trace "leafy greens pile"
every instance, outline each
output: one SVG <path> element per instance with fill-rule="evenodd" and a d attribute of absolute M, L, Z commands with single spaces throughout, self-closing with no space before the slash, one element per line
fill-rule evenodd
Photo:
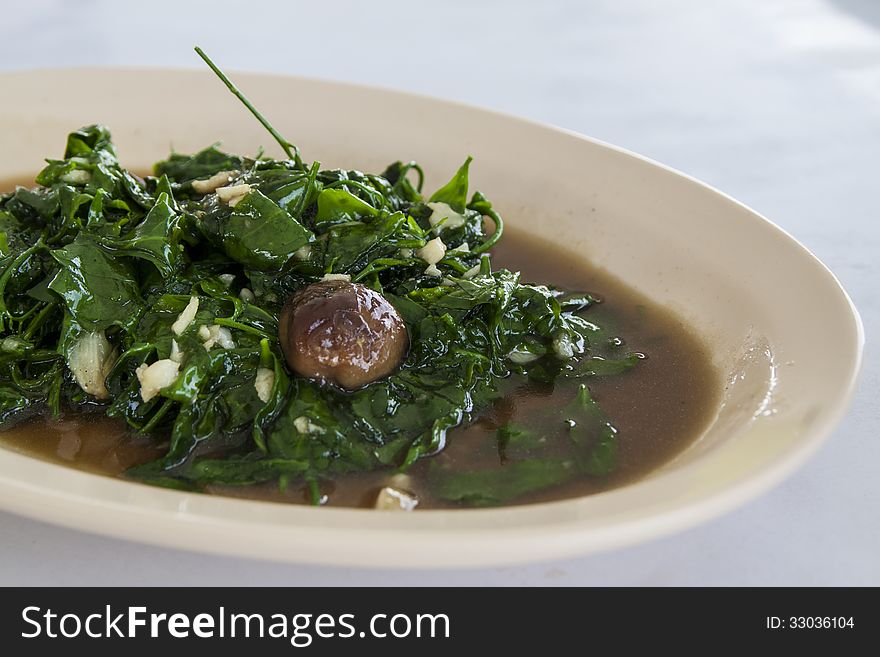
<path fill-rule="evenodd" d="M 270 481 L 306 483 L 318 501 L 322 479 L 346 472 L 406 467 L 443 449 L 448 431 L 471 420 L 518 383 L 613 374 L 633 367 L 637 356 L 608 352 L 601 328 L 581 317 L 594 298 L 521 282 L 517 273 L 491 267 L 488 252 L 502 235 L 502 219 L 479 191 L 468 198 L 468 159 L 447 184 L 426 199 L 421 193 L 423 171 L 414 163 L 395 162 L 379 175 L 306 165 L 292 146 L 271 130 L 290 156 L 282 160 L 234 156 L 211 147 L 192 155 L 173 154 L 143 180 L 121 167 L 107 128 L 91 125 L 69 134 L 63 159 L 50 161 L 36 179 L 37 187 L 0 195 L 0 426 L 6 427 L 38 415 L 96 411 L 125 421 L 135 431 L 169 441 L 165 457 L 130 470 L 130 476 L 164 486 L 199 489 L 208 484 L 242 485 Z M 277 341 L 279 312 L 290 294 L 328 274 L 343 274 L 382 293 L 396 307 L 408 326 L 411 346 L 404 364 L 395 374 L 350 393 L 292 375 L 286 367 Z M 616 433 L 583 385 L 571 411 L 571 459 L 523 458 L 506 466 L 505 475 L 458 472 L 436 479 L 439 498 L 469 504 L 493 504 L 563 481 L 575 472 L 602 475 L 614 467 Z M 174 380 L 148 399 L 138 374 L 145 366 L 167 358 L 180 364 Z M 433 270 L 419 255 L 419 250 L 439 236 L 447 250 Z M 246 190 L 233 204 L 203 186 L 218 173 L 225 187 Z M 196 315 L 180 330 L 181 319 L 197 298 Z M 509 427 L 499 439 L 515 448 L 517 436 Z"/>

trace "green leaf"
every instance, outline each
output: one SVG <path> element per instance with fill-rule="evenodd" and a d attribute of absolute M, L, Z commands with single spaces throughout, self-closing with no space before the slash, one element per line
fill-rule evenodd
<path fill-rule="evenodd" d="M 286 408 L 288 395 L 291 387 L 290 380 L 281 359 L 269 350 L 268 340 L 263 340 L 261 344 L 261 366 L 272 370 L 274 374 L 273 384 L 269 394 L 269 398 L 255 415 L 253 425 L 253 438 L 258 448 L 263 452 L 267 452 L 266 437 L 266 430 L 273 425 Z"/>
<path fill-rule="evenodd" d="M 223 460 L 205 459 L 195 463 L 191 471 L 186 476 L 193 481 L 203 484 L 220 484 L 244 486 L 277 479 L 283 476 L 290 477 L 304 474 L 309 468 L 309 461 L 271 458 L 258 460 L 246 458 L 232 458 Z"/>
<path fill-rule="evenodd" d="M 450 469 L 432 468 L 429 473 L 429 484 L 431 492 L 442 500 L 476 506 L 489 506 L 511 502 L 522 496 L 560 485 L 576 477 L 578 471 L 573 461 L 558 459 L 534 459 L 507 463 L 491 470 L 469 471 L 455 471 Z"/>
<path fill-rule="evenodd" d="M 388 293 L 384 295 L 392 304 L 407 324 L 411 325 L 419 325 L 429 314 L 427 310 L 420 304 L 406 297 L 402 297 Z"/>
<path fill-rule="evenodd" d="M 524 458 L 530 456 L 534 452 L 545 446 L 547 440 L 537 428 L 526 427 L 518 424 L 508 424 L 499 428 L 496 432 L 496 437 L 500 462 L 504 464 L 513 458 Z"/>
<path fill-rule="evenodd" d="M 73 319 L 86 331 L 104 330 L 114 325 L 129 326 L 136 320 L 142 308 L 138 286 L 133 272 L 124 262 L 107 255 L 93 238 L 81 233 L 73 242 L 63 248 L 49 251 L 61 268 L 49 284 L 49 288 L 59 295 Z"/>
<path fill-rule="evenodd" d="M 458 213 L 463 214 L 467 205 L 468 185 L 468 172 L 469 166 L 473 158 L 469 156 L 458 170 L 451 180 L 433 194 L 428 201 L 433 202 L 440 202 L 445 203 Z"/>
<path fill-rule="evenodd" d="M 34 210 L 37 215 L 47 219 L 53 216 L 59 210 L 59 201 L 58 194 L 55 190 L 38 188 L 31 190 L 22 187 L 16 189 L 13 198 L 18 202 Z"/>
<path fill-rule="evenodd" d="M 257 190 L 253 190 L 235 205 L 231 213 L 225 216 L 215 216 L 210 224 L 206 218 L 205 224 L 208 230 L 214 230 L 228 256 L 237 262 L 249 268 L 260 271 L 277 271 L 283 269 L 295 252 L 313 239 L 313 234 L 292 217 L 288 212 Z"/>
<path fill-rule="evenodd" d="M 37 404 L 37 400 L 21 391 L 18 387 L 7 383 L 0 383 L 0 428 L 7 429 L 14 425 L 28 418 Z"/>
<path fill-rule="evenodd" d="M 353 274 L 367 267 L 372 261 L 395 254 L 403 243 L 409 244 L 412 237 L 403 230 L 406 220 L 402 213 L 398 212 L 377 219 L 369 223 L 353 222 L 335 226 L 326 233 L 326 241 L 323 252 L 323 268 L 328 271 Z"/>
<path fill-rule="evenodd" d="M 336 221 L 341 219 L 350 220 L 362 217 L 374 217 L 380 213 L 377 209 L 345 189 L 324 189 L 318 194 L 317 201 L 318 210 L 315 218 L 315 222 Z"/>
<path fill-rule="evenodd" d="M 581 383 L 575 400 L 568 406 L 566 415 L 568 419 L 570 430 L 570 437 L 573 443 L 579 468 L 591 475 L 601 476 L 609 474 L 617 467 L 618 431 L 610 422 L 599 405 L 592 397 L 588 387 Z"/>
<path fill-rule="evenodd" d="M 116 153 L 109 130 L 103 125 L 92 125 L 80 129 L 68 135 L 64 156 L 65 159 L 73 157 L 87 157 L 97 151 L 102 151 L 116 158 Z"/>
<path fill-rule="evenodd" d="M 180 236 L 179 222 L 181 217 L 172 209 L 168 193 L 161 193 L 153 207 L 140 223 L 122 237 L 103 241 L 104 246 L 119 254 L 145 259 L 153 263 L 164 277 L 170 276 L 180 252 L 179 244 Z"/>
<path fill-rule="evenodd" d="M 157 176 L 165 175 L 171 180 L 178 183 L 207 178 L 222 171 L 239 170 L 243 165 L 243 159 L 238 156 L 228 154 L 219 150 L 214 145 L 193 155 L 172 154 L 167 160 L 157 163 L 154 167 L 154 171 Z"/>

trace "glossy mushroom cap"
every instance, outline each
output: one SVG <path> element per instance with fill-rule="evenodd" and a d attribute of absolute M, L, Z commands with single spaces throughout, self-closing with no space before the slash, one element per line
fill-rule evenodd
<path fill-rule="evenodd" d="M 379 293 L 360 284 L 337 280 L 316 282 L 290 296 L 282 311 L 279 324 L 279 337 L 288 367 L 302 376 L 329 382 L 350 390 L 359 388 L 388 375 L 398 368 L 408 351 L 409 339 L 406 326 L 394 307 Z"/>

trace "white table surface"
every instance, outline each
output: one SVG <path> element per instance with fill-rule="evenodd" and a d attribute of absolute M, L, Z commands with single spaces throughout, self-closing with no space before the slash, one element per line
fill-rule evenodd
<path fill-rule="evenodd" d="M 292 2 L 240 1 L 123 3 L 104 0 L 33 1 L 3 6 L 0 69 L 86 65 L 199 66 L 190 46 L 200 44 L 225 68 L 297 74 L 366 83 L 452 98 L 556 124 L 632 149 L 698 177 L 757 209 L 800 239 L 840 277 L 862 314 L 868 337 L 865 367 L 852 410 L 825 446 L 805 467 L 773 491 L 733 513 L 673 537 L 596 556 L 528 566 L 445 572 L 369 570 L 287 565 L 201 555 L 107 539 L 0 513 L 0 584 L 421 585 L 845 585 L 880 584 L 880 442 L 877 430 L 880 365 L 872 335 L 880 326 L 880 165 L 880 4 L 869 0 L 715 0 L 552 2 Z"/>

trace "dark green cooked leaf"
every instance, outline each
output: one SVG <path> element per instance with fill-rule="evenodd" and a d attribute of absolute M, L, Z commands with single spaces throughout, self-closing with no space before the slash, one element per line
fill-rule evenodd
<path fill-rule="evenodd" d="M 103 330 L 113 325 L 128 326 L 138 317 L 142 304 L 134 272 L 122 261 L 106 254 L 94 239 L 81 233 L 75 240 L 64 248 L 51 251 L 51 255 L 61 267 L 49 286 L 62 300 L 73 319 L 87 331 Z"/>

